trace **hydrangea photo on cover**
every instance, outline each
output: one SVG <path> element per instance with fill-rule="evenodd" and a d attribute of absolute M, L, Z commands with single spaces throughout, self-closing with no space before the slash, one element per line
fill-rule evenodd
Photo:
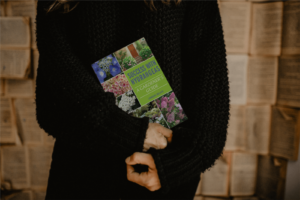
<path fill-rule="evenodd" d="M 116 98 L 116 105 L 124 111 L 124 112 L 129 113 L 138 108 L 141 106 L 138 100 L 133 91 L 134 90 L 131 90 L 121 95 Z"/>
<path fill-rule="evenodd" d="M 184 112 L 180 104 L 173 91 L 169 92 L 155 100 L 158 106 L 165 118 L 170 128 L 171 128 L 184 121 L 187 120 L 187 117 Z"/>
<path fill-rule="evenodd" d="M 140 118 L 147 117 L 149 117 L 149 122 L 152 123 L 158 123 L 162 125 L 167 128 L 169 128 L 164 118 L 164 117 L 161 112 L 158 108 L 158 107 L 155 101 L 153 101 L 135 110 L 131 113 L 132 116 Z"/>
<path fill-rule="evenodd" d="M 144 37 L 140 39 L 120 49 L 113 53 L 113 54 L 117 59 L 120 65 L 123 72 L 135 66 L 153 56 L 153 54 Z"/>
<path fill-rule="evenodd" d="M 111 54 L 99 60 L 92 64 L 94 71 L 95 72 L 100 83 L 103 83 L 111 78 L 116 76 L 122 72 L 121 68 L 118 62 L 116 57 L 112 54 Z"/>
<path fill-rule="evenodd" d="M 132 89 L 125 75 L 123 73 L 118 75 L 117 76 L 110 79 L 101 84 L 105 92 L 110 92 L 112 93 L 117 97 L 130 90 L 132 90 Z"/>

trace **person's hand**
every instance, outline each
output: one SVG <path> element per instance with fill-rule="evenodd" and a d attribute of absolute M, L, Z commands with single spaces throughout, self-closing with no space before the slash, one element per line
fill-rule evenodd
<path fill-rule="evenodd" d="M 143 151 L 145 152 L 151 147 L 155 148 L 156 149 L 164 149 L 167 145 L 169 141 L 169 144 L 172 140 L 172 135 L 173 137 L 172 130 L 171 130 L 157 123 L 149 123 L 148 130 L 147 128 L 146 136 L 144 142 Z"/>
<path fill-rule="evenodd" d="M 157 190 L 161 188 L 161 186 L 159 178 L 154 160 L 151 154 L 138 152 L 135 152 L 135 153 L 128 157 L 127 157 L 125 161 L 127 165 L 127 179 L 132 182 L 136 183 L 142 186 L 147 188 L 148 190 L 153 191 Z M 134 168 L 130 165 L 135 165 L 137 164 L 141 164 L 148 165 L 148 172 L 143 172 L 139 174 L 139 173 L 134 171 Z"/>

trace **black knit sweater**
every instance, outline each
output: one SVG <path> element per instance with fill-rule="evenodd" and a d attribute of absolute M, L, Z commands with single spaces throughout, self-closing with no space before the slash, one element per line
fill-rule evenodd
<path fill-rule="evenodd" d="M 112 156 L 121 154 L 124 159 L 136 152 L 142 152 L 146 131 L 148 127 L 148 118 L 135 118 L 124 112 L 115 105 L 115 98 L 112 93 L 104 92 L 92 69 L 91 64 L 113 52 L 145 36 L 145 38 L 155 57 L 189 119 L 173 128 L 173 141 L 165 149 L 157 150 L 152 148 L 147 152 L 153 155 L 162 187 L 161 191 L 166 194 L 170 188 L 181 185 L 196 177 L 213 165 L 215 161 L 221 154 L 225 144 L 229 114 L 229 91 L 225 49 L 222 27 L 217 2 L 207 1 L 187 1 L 183 0 L 178 7 L 173 3 L 169 6 L 163 4 L 159 1 L 154 1 L 157 11 L 151 11 L 143 1 L 81 1 L 75 9 L 66 15 L 55 11 L 46 15 L 44 10 L 52 1 L 38 1 L 36 21 L 36 30 L 37 46 L 40 53 L 36 84 L 36 105 L 37 119 L 41 128 L 58 140 L 63 140 L 80 148 L 89 149 L 95 152 L 104 152 Z"/>

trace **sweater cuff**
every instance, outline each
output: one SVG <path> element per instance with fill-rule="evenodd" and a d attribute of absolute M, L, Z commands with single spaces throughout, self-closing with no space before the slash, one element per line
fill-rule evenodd
<path fill-rule="evenodd" d="M 170 186 L 167 181 L 163 166 L 159 154 L 156 149 L 155 149 L 151 147 L 151 148 L 146 152 L 151 154 L 154 160 L 156 167 L 159 178 L 160 179 L 161 187 L 158 191 L 159 191 L 163 194 L 167 194 L 169 192 L 170 188 Z"/>
<path fill-rule="evenodd" d="M 144 117 L 141 123 L 141 127 L 139 131 L 140 133 L 138 137 L 137 144 L 134 150 L 134 152 L 143 152 L 144 141 L 146 136 L 146 134 L 149 124 L 149 119 L 148 117 Z"/>
<path fill-rule="evenodd" d="M 152 156 L 154 160 L 159 178 L 160 179 L 161 187 L 159 190 L 162 194 L 166 194 L 170 192 L 171 186 L 167 179 L 167 174 L 164 168 L 164 166 L 162 162 L 161 151 L 154 148 L 150 148 L 146 153 L 150 153 Z M 177 149 L 177 147 L 179 147 L 184 143 L 190 141 L 194 141 L 193 135 L 197 135 L 196 134 L 193 129 L 189 129 L 182 127 L 177 127 L 173 129 L 173 133 L 172 142 L 165 148 L 173 149 Z M 188 146 L 192 145 L 190 143 L 186 143 L 187 147 Z"/>

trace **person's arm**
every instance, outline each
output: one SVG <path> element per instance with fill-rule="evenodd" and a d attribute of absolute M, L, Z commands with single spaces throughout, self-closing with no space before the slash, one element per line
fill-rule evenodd
<path fill-rule="evenodd" d="M 188 2 L 189 9 L 185 28 L 189 28 L 187 37 L 183 38 L 183 42 L 187 42 L 191 52 L 195 52 L 194 53 L 192 62 L 200 69 L 194 72 L 187 66 L 183 70 L 190 70 L 194 73 L 198 72 L 197 87 L 190 86 L 190 91 L 184 91 L 186 95 L 194 95 L 189 103 L 194 104 L 193 108 L 187 111 L 188 120 L 173 129 L 173 140 L 165 149 L 157 150 L 152 148 L 146 153 L 151 153 L 154 159 L 161 184 L 161 192 L 166 193 L 173 187 L 181 186 L 186 182 L 200 175 L 200 173 L 213 166 L 215 161 L 222 153 L 226 139 L 229 114 L 229 91 L 228 74 L 226 60 L 226 54 L 219 10 L 216 2 L 207 2 L 196 1 L 192 2 Z M 191 82 L 183 83 L 188 86 Z M 184 111 L 186 105 L 182 104 Z"/>
<path fill-rule="evenodd" d="M 36 84 L 36 110 L 37 120 L 40 126 L 50 135 L 60 140 L 64 140 L 75 144 L 81 148 L 98 148 L 102 146 L 109 146 L 111 149 L 128 152 L 142 151 L 146 132 L 149 122 L 149 118 L 136 118 L 129 115 L 115 105 L 115 96 L 111 93 L 105 92 L 96 77 L 93 73 L 91 65 L 88 65 L 75 54 L 69 41 L 67 33 L 62 16 L 57 14 L 45 15 L 44 6 L 49 2 L 45 1 L 38 1 L 37 7 L 36 26 L 36 40 L 39 53 L 39 59 Z"/>

